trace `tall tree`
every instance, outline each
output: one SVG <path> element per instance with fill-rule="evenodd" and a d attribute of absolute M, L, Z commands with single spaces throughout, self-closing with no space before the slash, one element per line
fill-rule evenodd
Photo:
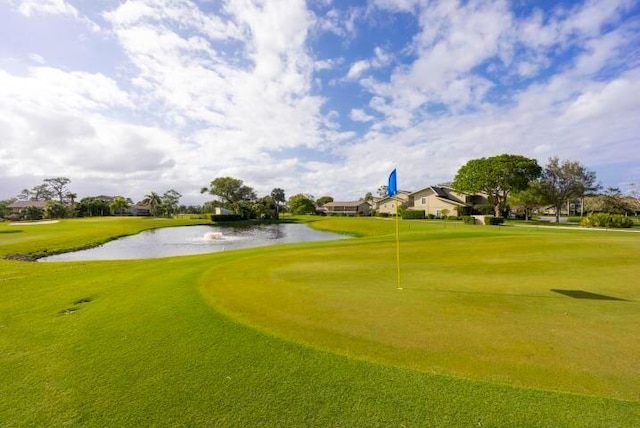
<path fill-rule="evenodd" d="M 19 200 L 25 201 L 30 199 L 31 195 L 31 191 L 28 189 L 26 188 L 24 189 L 15 197 Z"/>
<path fill-rule="evenodd" d="M 159 211 L 162 204 L 162 198 L 157 193 L 152 191 L 144 197 L 144 199 L 140 202 L 144 205 L 148 206 L 150 211 L 151 215 L 155 216 L 159 216 Z"/>
<path fill-rule="evenodd" d="M 47 201 L 52 199 L 53 194 L 46 183 L 39 185 L 33 187 L 30 192 L 30 199 L 36 201 Z"/>
<path fill-rule="evenodd" d="M 48 186 L 54 195 L 58 196 L 59 202 L 63 205 L 65 195 L 68 191 L 67 187 L 71 180 L 66 177 L 56 177 L 52 178 L 48 178 L 43 180 Z"/>
<path fill-rule="evenodd" d="M 631 204 L 631 199 L 624 196 L 619 188 L 611 187 L 606 189 L 606 190 L 603 196 L 603 204 L 602 211 L 613 214 L 626 214 L 634 210 Z"/>
<path fill-rule="evenodd" d="M 276 219 L 279 219 L 279 215 L 281 206 L 282 203 L 283 205 L 286 201 L 285 193 L 283 189 L 279 188 L 274 188 L 271 192 L 270 197 L 271 195 L 271 197 L 275 203 L 276 209 Z"/>
<path fill-rule="evenodd" d="M 536 160 L 519 155 L 504 154 L 496 156 L 471 160 L 459 169 L 451 186 L 457 191 L 469 193 L 485 193 L 493 207 L 495 216 L 503 216 L 507 199 L 510 193 L 526 189 L 531 181 L 540 176 L 541 169 Z"/>
<path fill-rule="evenodd" d="M 126 212 L 129 208 L 129 204 L 126 199 L 122 196 L 115 196 L 113 200 L 110 205 L 110 209 L 114 214 L 121 215 Z"/>
<path fill-rule="evenodd" d="M 535 191 L 542 197 L 543 201 L 554 207 L 555 211 L 556 223 L 560 222 L 560 215 L 562 208 L 567 201 L 572 198 L 581 198 L 595 182 L 595 173 L 589 170 L 578 162 L 565 160 L 561 162 L 558 157 L 551 157 L 548 163 L 545 167 L 540 179 L 534 186 Z"/>
<path fill-rule="evenodd" d="M 316 203 L 319 205 L 323 205 L 327 203 L 335 201 L 334 200 L 334 198 L 330 196 L 322 196 L 316 200 Z"/>
<path fill-rule="evenodd" d="M 179 201 L 182 195 L 174 189 L 170 189 L 163 194 L 161 198 L 162 202 L 162 212 L 166 217 L 170 217 L 177 213 L 178 209 Z"/>
<path fill-rule="evenodd" d="M 218 177 L 213 180 L 208 187 L 204 187 L 201 189 L 201 193 L 208 193 L 217 197 L 229 208 L 230 208 L 240 215 L 244 210 L 242 202 L 250 202 L 256 200 L 256 195 L 254 191 L 251 187 L 244 185 L 242 180 L 230 177 Z"/>
<path fill-rule="evenodd" d="M 312 199 L 307 196 L 303 194 L 298 194 L 289 198 L 288 204 L 290 212 L 295 215 L 306 214 L 315 214 L 315 205 Z"/>
<path fill-rule="evenodd" d="M 377 193 L 380 198 L 386 198 L 388 195 L 388 186 L 386 185 L 382 185 L 377 189 Z"/>

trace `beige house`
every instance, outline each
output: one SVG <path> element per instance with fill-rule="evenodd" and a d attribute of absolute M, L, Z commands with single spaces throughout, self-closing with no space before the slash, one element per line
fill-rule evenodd
<path fill-rule="evenodd" d="M 396 213 L 396 196 L 397 196 L 398 204 L 401 205 L 409 202 L 411 192 L 405 191 L 398 191 L 397 195 L 393 197 L 388 197 L 378 200 L 375 207 L 377 213 L 379 214 L 384 213 L 382 214 L 395 215 Z"/>
<path fill-rule="evenodd" d="M 446 215 L 470 215 L 475 213 L 479 207 L 489 204 L 486 196 L 476 194 L 472 195 L 465 194 L 461 192 L 457 192 L 451 188 L 443 186 L 430 186 L 412 193 L 409 196 L 409 209 L 414 210 L 423 210 L 426 216 L 430 214 L 439 217 Z"/>
<path fill-rule="evenodd" d="M 361 215 L 366 216 L 370 215 L 370 207 L 369 203 L 362 201 L 344 202 L 330 202 L 323 205 L 326 215 L 345 215 L 352 216 Z"/>

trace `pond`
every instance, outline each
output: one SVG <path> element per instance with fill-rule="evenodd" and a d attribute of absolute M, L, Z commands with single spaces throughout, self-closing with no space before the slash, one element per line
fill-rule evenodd
<path fill-rule="evenodd" d="M 222 226 L 190 226 L 161 228 L 142 232 L 138 234 L 117 239 L 94 248 L 55 255 L 39 259 L 43 262 L 133 259 L 152 258 L 210 253 L 246 248 L 288 243 L 342 239 L 348 236 L 327 232 L 317 231 L 303 224 L 285 224 L 258 225 L 237 227 Z"/>

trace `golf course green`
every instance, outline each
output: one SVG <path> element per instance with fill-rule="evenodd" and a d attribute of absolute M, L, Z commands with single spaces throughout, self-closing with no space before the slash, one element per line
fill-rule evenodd
<path fill-rule="evenodd" d="M 352 234 L 354 239 L 283 245 L 203 255 L 141 260 L 43 263 L 4 259 L 8 255 L 42 254 L 84 247 L 151 228 L 206 223 L 196 219 L 97 218 L 65 220 L 51 224 L 0 225 L 0 426 L 305 426 L 634 427 L 640 425 L 640 233 L 506 226 L 468 226 L 458 222 L 400 221 L 400 291 L 397 287 L 395 222 L 384 218 L 300 218 L 318 229 Z"/>

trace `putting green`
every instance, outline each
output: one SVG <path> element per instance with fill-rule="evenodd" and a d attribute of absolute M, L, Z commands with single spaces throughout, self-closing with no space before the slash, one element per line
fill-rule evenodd
<path fill-rule="evenodd" d="M 513 385 L 518 387 L 548 389 L 637 401 L 640 397 L 640 340 L 640 288 L 636 286 L 640 271 L 637 256 L 640 252 L 640 235 L 575 231 L 485 227 L 403 222 L 401 249 L 401 290 L 396 289 L 395 243 L 391 223 L 372 219 L 325 220 L 324 227 L 375 236 L 353 240 L 248 253 L 210 272 L 201 282 L 207 300 L 227 315 L 267 332 L 308 345 L 357 358 L 431 372 Z"/>

